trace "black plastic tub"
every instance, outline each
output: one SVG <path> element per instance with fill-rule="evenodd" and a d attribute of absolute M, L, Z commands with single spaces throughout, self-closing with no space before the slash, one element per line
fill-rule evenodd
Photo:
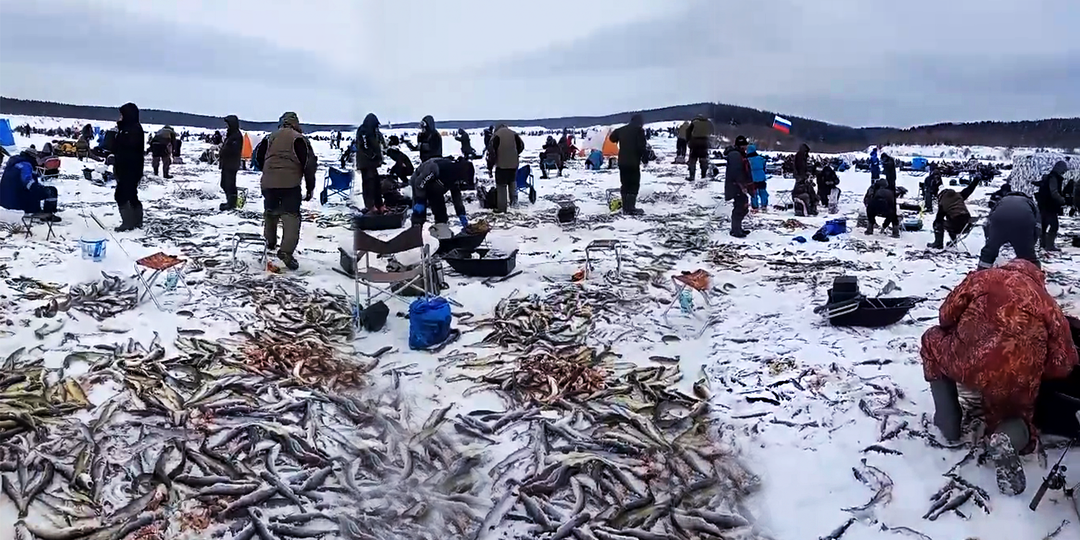
<path fill-rule="evenodd" d="M 399 208 L 394 208 L 385 214 L 362 213 L 356 214 L 352 217 L 352 225 L 355 230 L 375 231 L 384 230 L 391 230 L 401 228 L 404 223 L 408 209 L 406 206 Z"/>
<path fill-rule="evenodd" d="M 477 249 L 485 240 L 488 232 L 482 232 L 484 233 L 474 234 L 461 233 L 453 237 L 439 240 L 439 247 L 435 254 L 438 255 L 445 255 L 456 250 L 472 251 Z"/>
<path fill-rule="evenodd" d="M 575 221 L 578 210 L 578 207 L 572 202 L 560 202 L 559 205 L 560 206 L 557 212 L 557 219 L 559 223 L 571 223 Z"/>
<path fill-rule="evenodd" d="M 444 259 L 454 270 L 463 275 L 473 277 L 504 277 L 510 275 L 516 267 L 516 260 L 517 250 L 512 251 L 506 257 L 492 258 L 484 258 L 491 250 L 484 248 L 473 250 L 466 250 L 458 249 L 445 254 Z M 477 254 L 481 258 L 471 258 L 472 254 Z"/>
<path fill-rule="evenodd" d="M 832 326 L 841 326 L 875 328 L 885 327 L 899 322 L 914 307 L 924 299 L 915 297 L 898 297 L 894 298 L 863 298 L 855 311 L 834 317 L 828 320 Z"/>

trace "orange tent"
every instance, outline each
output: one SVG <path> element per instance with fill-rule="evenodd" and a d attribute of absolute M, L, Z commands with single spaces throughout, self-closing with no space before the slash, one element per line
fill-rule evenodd
<path fill-rule="evenodd" d="M 589 133 L 586 137 L 579 151 L 579 155 L 586 156 L 593 150 L 601 150 L 605 157 L 618 156 L 618 145 L 609 139 L 610 134 L 614 129 L 610 127 L 604 127 Z"/>
<path fill-rule="evenodd" d="M 247 133 L 244 133 L 243 144 L 241 158 L 246 160 L 251 158 L 253 151 L 253 147 L 250 139 Z"/>

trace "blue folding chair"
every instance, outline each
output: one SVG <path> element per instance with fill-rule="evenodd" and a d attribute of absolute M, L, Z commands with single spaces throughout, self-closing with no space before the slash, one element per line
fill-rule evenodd
<path fill-rule="evenodd" d="M 534 186 L 534 179 L 532 174 L 530 165 L 525 165 L 518 169 L 516 176 L 516 188 L 519 193 L 527 193 L 530 203 L 535 204 L 537 195 Z"/>
<path fill-rule="evenodd" d="M 349 170 L 345 171 L 333 167 L 329 167 L 324 182 L 324 188 L 320 195 L 320 201 L 323 205 L 327 204 L 331 196 L 336 196 L 341 198 L 347 203 L 351 202 L 353 197 L 353 189 L 354 171 Z"/>

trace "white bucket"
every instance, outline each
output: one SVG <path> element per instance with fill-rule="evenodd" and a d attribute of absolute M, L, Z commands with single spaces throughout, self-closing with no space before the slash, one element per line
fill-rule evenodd
<path fill-rule="evenodd" d="M 106 239 L 97 237 L 84 237 L 79 240 L 81 251 L 82 259 L 89 259 L 95 262 L 100 262 L 105 258 L 106 252 Z"/>

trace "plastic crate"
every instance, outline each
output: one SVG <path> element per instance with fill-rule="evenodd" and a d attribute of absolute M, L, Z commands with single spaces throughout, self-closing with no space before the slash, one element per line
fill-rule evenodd
<path fill-rule="evenodd" d="M 470 251 L 475 250 L 485 241 L 488 232 L 482 232 L 484 233 L 474 234 L 461 233 L 453 237 L 439 240 L 439 247 L 434 254 L 438 255 L 446 255 L 452 251 L 459 250 Z"/>
<path fill-rule="evenodd" d="M 454 270 L 463 275 L 473 277 L 503 277 L 511 274 L 516 266 L 517 249 L 513 251 L 505 257 L 493 258 L 484 258 L 490 252 L 488 248 L 472 250 L 454 250 L 445 255 L 444 259 Z M 477 254 L 480 258 L 472 258 L 472 254 Z"/>

